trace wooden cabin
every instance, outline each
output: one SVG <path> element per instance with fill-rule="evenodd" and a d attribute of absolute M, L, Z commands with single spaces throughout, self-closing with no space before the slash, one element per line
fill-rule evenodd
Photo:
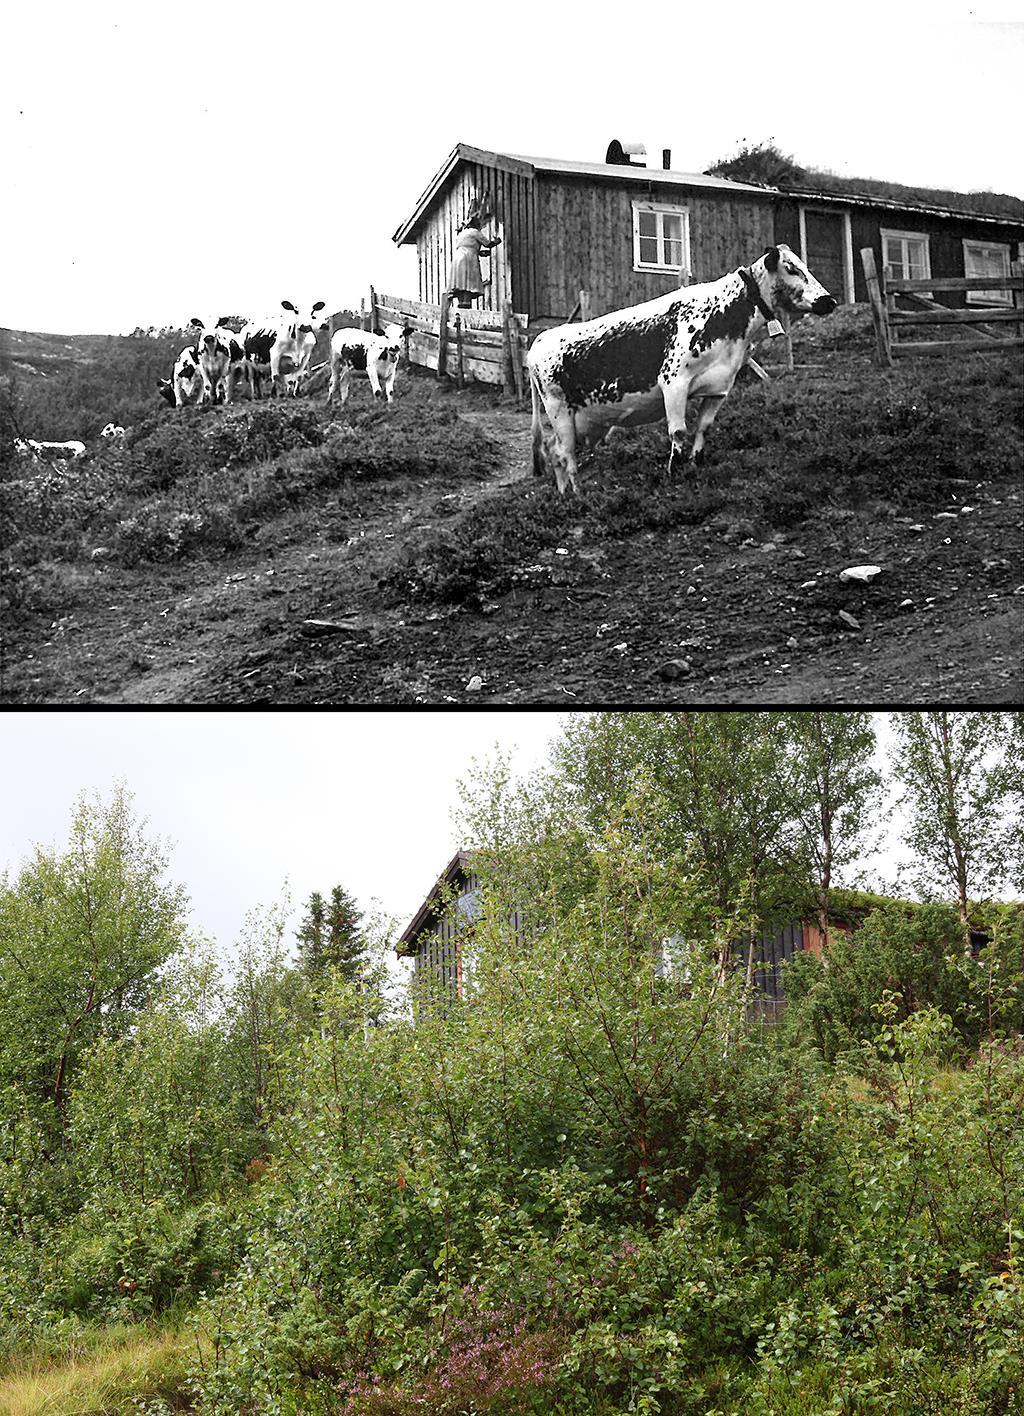
<path fill-rule="evenodd" d="M 445 290 L 456 233 L 473 198 L 487 193 L 494 213 L 486 231 L 502 238 L 485 262 L 490 265 L 490 282 L 479 308 L 500 311 L 507 300 L 536 327 L 564 322 L 576 307 L 581 289 L 590 292 L 593 314 L 636 304 L 688 283 L 712 279 L 760 255 L 773 233 L 772 193 L 766 189 L 699 174 L 641 167 L 630 161 L 595 163 L 515 156 L 458 144 L 449 154 L 393 238 L 397 244 L 416 244 L 419 262 L 419 299 L 437 304 Z"/>
<path fill-rule="evenodd" d="M 469 951 L 464 948 L 480 910 L 480 880 L 473 867 L 473 852 L 460 850 L 452 857 L 396 943 L 397 956 L 414 960 L 414 988 L 419 1000 L 463 998 L 470 971 Z M 795 953 L 805 950 L 820 956 L 825 941 L 817 921 L 795 920 L 778 929 L 765 931 L 757 941 L 755 957 L 756 1010 L 771 1016 L 783 1006 L 782 965 Z M 519 935 L 525 939 L 526 925 L 517 911 L 510 920 Z M 833 921 L 835 931 L 848 933 L 852 925 L 842 920 Z M 736 957 L 738 963 L 745 961 L 745 947 L 737 944 Z M 866 911 L 853 911 L 858 916 Z"/>
<path fill-rule="evenodd" d="M 842 303 L 867 299 L 859 251 L 870 245 L 880 272 L 916 278 L 1009 273 L 1010 262 L 1021 258 L 1024 220 L 877 196 L 756 185 L 672 169 L 667 149 L 660 167 L 639 165 L 636 146 L 611 143 L 604 163 L 510 155 L 457 143 L 430 181 L 392 239 L 418 248 L 419 300 L 438 305 L 446 286 L 457 230 L 474 198 L 487 194 L 493 214 L 486 231 L 503 239 L 483 262 L 486 291 L 476 307 L 500 312 L 506 301 L 529 318 L 531 331 L 571 318 L 582 290 L 588 291 L 592 315 L 627 307 L 685 284 L 711 280 L 758 257 L 765 247 L 783 240 L 802 255 L 814 273 Z M 1012 304 L 1009 292 L 941 293 L 946 303 Z"/>
<path fill-rule="evenodd" d="M 397 956 L 413 958 L 415 966 L 415 985 L 419 991 L 436 990 L 443 996 L 463 997 L 464 987 L 463 939 L 479 912 L 479 880 L 472 868 L 472 854 L 466 851 L 457 851 L 439 876 L 433 887 L 400 937 L 396 946 Z"/>

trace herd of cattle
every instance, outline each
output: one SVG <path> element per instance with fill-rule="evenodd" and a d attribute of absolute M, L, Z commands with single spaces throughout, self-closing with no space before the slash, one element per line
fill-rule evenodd
<path fill-rule="evenodd" d="M 533 467 L 539 475 L 551 466 L 560 492 L 577 488 L 577 454 L 595 447 L 617 429 L 666 419 L 671 448 L 669 472 L 683 471 L 688 402 L 700 405 L 688 461 L 692 465 L 703 461 L 704 437 L 758 340 L 783 333 L 779 316 L 828 315 L 838 303 L 785 243 L 768 248 L 759 259 L 710 283 L 682 287 L 642 304 L 584 322 L 548 328 L 535 339 L 527 354 L 532 400 Z M 270 392 L 286 398 L 302 392 L 318 332 L 327 327 L 323 301 L 302 309 L 282 300 L 282 313 L 264 322 L 251 321 L 237 334 L 220 321 L 210 327 L 195 318 L 196 338 L 177 358 L 171 379 L 161 380 L 158 391 L 171 405 L 230 403 L 243 386 L 251 400 Z M 374 396 L 392 402 L 395 374 L 402 351 L 403 329 L 393 324 L 378 333 L 343 327 L 331 336 L 329 402 L 347 400 L 352 371 L 366 371 Z M 22 438 L 15 447 L 24 457 L 78 457 L 86 452 L 84 443 L 38 443 Z M 119 441 L 126 431 L 109 423 L 101 436 Z M 542 409 L 550 423 L 551 437 L 544 435 Z"/>
<path fill-rule="evenodd" d="M 264 321 L 249 321 L 239 333 L 228 328 L 223 319 L 210 327 L 197 317 L 189 322 L 197 331 L 194 342 L 179 353 L 171 378 L 160 381 L 158 392 L 177 408 L 194 403 L 231 403 L 243 387 L 251 401 L 270 393 L 293 397 L 303 391 L 318 333 L 329 326 L 322 301 L 300 309 L 288 300 L 282 302 L 283 313 Z M 374 396 L 392 402 L 395 375 L 402 350 L 402 328 L 391 325 L 379 332 L 339 328 L 331 338 L 329 402 L 347 400 L 352 370 L 367 372 Z"/>

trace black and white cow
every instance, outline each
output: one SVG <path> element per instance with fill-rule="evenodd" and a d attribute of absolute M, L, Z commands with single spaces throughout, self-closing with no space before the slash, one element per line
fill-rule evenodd
<path fill-rule="evenodd" d="M 109 421 L 100 433 L 100 437 L 106 440 L 110 445 L 119 445 L 123 444 L 126 434 L 126 429 L 122 426 Z"/>
<path fill-rule="evenodd" d="M 223 320 L 208 328 L 199 318 L 193 318 L 189 325 L 200 327 L 196 342 L 199 353 L 199 371 L 203 387 L 203 401 L 211 404 L 218 401 L 218 394 L 222 394 L 222 401 L 226 404 L 232 403 L 236 383 L 244 382 L 249 389 L 249 398 L 253 397 L 252 365 L 245 351 L 241 337 L 225 326 Z"/>
<path fill-rule="evenodd" d="M 13 442 L 16 455 L 34 462 L 57 459 L 63 460 L 80 458 L 86 454 L 86 444 L 80 440 L 54 441 L 45 441 L 23 438 L 18 438 Z"/>
<path fill-rule="evenodd" d="M 366 373 L 375 399 L 385 399 L 389 404 L 392 400 L 395 375 L 402 352 L 403 328 L 396 324 L 388 324 L 382 331 L 372 332 L 349 328 L 338 329 L 331 339 L 330 360 L 331 374 L 328 398 L 330 404 L 340 392 L 340 400 L 343 405 L 348 399 L 350 377 L 353 370 Z"/>
<path fill-rule="evenodd" d="M 760 259 L 713 282 L 684 287 L 631 308 L 610 313 L 581 324 L 559 326 L 540 333 L 527 355 L 531 386 L 534 472 L 543 473 L 545 456 L 541 411 L 543 405 L 554 435 L 549 449 L 559 491 L 577 490 L 577 452 L 597 446 L 613 428 L 633 426 L 666 418 L 671 442 L 670 473 L 683 468 L 688 399 L 700 399 L 701 407 L 689 459 L 695 465 L 703 460 L 704 436 L 729 393 L 753 343 L 766 332 L 781 333 L 780 313 L 830 314 L 837 303 L 787 245 L 769 247 Z"/>
<path fill-rule="evenodd" d="M 200 369 L 200 352 L 197 343 L 181 351 L 175 364 L 171 380 L 161 380 L 157 386 L 157 391 L 170 405 L 179 407 L 202 401 L 203 385 Z"/>
<path fill-rule="evenodd" d="M 316 341 L 317 331 L 326 327 L 329 321 L 322 313 L 326 302 L 320 301 L 300 311 L 289 301 L 281 301 L 283 313 L 264 321 L 250 321 L 243 329 L 240 337 L 253 370 L 255 397 L 261 397 L 263 380 L 269 377 L 273 387 L 281 397 L 289 393 L 287 374 L 298 376 L 291 380 L 292 390 L 296 390 L 307 370 Z"/>

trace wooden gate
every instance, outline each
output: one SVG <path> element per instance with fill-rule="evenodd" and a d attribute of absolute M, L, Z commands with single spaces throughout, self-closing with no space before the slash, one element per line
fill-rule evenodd
<path fill-rule="evenodd" d="M 519 398 L 523 398 L 528 316 L 513 312 L 508 303 L 502 312 L 460 309 L 450 306 L 447 296 L 440 305 L 377 293 L 371 290 L 370 328 L 392 323 L 403 327 L 407 361 L 454 378 L 461 384 L 468 379 L 503 385 Z"/>
<path fill-rule="evenodd" d="M 1021 261 L 1012 263 L 1010 276 L 917 278 L 889 278 L 877 271 L 873 250 L 865 247 L 860 253 L 866 279 L 876 335 L 878 363 L 891 368 L 895 357 L 977 351 L 1000 352 L 1024 349 L 1024 276 Z M 930 295 L 936 291 L 990 291 L 995 289 L 1012 291 L 1014 308 L 999 309 L 984 307 L 954 309 L 936 302 Z M 939 324 L 958 326 L 971 336 L 965 339 L 925 340 L 903 337 L 904 333 L 912 335 L 917 327 Z M 897 296 L 916 307 L 911 310 L 897 308 Z"/>

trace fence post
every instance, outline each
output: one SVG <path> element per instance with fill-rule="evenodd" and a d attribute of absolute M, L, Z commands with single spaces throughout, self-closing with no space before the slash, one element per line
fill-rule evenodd
<path fill-rule="evenodd" d="M 451 297 L 451 292 L 443 292 L 441 300 L 439 322 L 438 367 L 438 379 L 443 379 L 446 374 L 448 335 L 448 314 Z"/>
<path fill-rule="evenodd" d="M 368 330 L 372 332 L 377 327 L 376 300 L 376 293 L 374 287 L 370 285 L 369 318 Z"/>
<path fill-rule="evenodd" d="M 873 248 L 861 248 L 860 254 L 868 291 L 877 342 L 878 362 L 882 367 L 892 367 L 893 365 L 887 315 L 877 272 Z"/>
<path fill-rule="evenodd" d="M 513 375 L 516 392 L 517 403 L 522 404 L 524 397 L 523 362 L 521 356 L 519 328 L 510 304 L 509 309 L 509 320 Z"/>
<path fill-rule="evenodd" d="M 588 290 L 581 289 L 579 293 L 579 306 L 581 322 L 587 322 L 591 317 L 591 296 Z"/>
<path fill-rule="evenodd" d="M 511 307 L 510 302 L 506 300 L 503 305 L 502 315 L 504 380 L 506 392 L 511 396 L 515 392 L 514 363 L 514 336 Z"/>
<path fill-rule="evenodd" d="M 463 356 L 463 343 L 462 320 L 461 314 L 457 313 L 454 320 L 457 355 L 457 382 L 460 389 L 464 387 L 465 382 Z"/>
<path fill-rule="evenodd" d="M 1024 338 L 1024 296 L 1020 289 L 1014 288 L 1012 294 L 1014 306 L 1022 316 L 1015 326 L 1018 338 Z M 1019 280 L 1024 274 L 1024 260 L 1011 261 L 1011 276 Z"/>

